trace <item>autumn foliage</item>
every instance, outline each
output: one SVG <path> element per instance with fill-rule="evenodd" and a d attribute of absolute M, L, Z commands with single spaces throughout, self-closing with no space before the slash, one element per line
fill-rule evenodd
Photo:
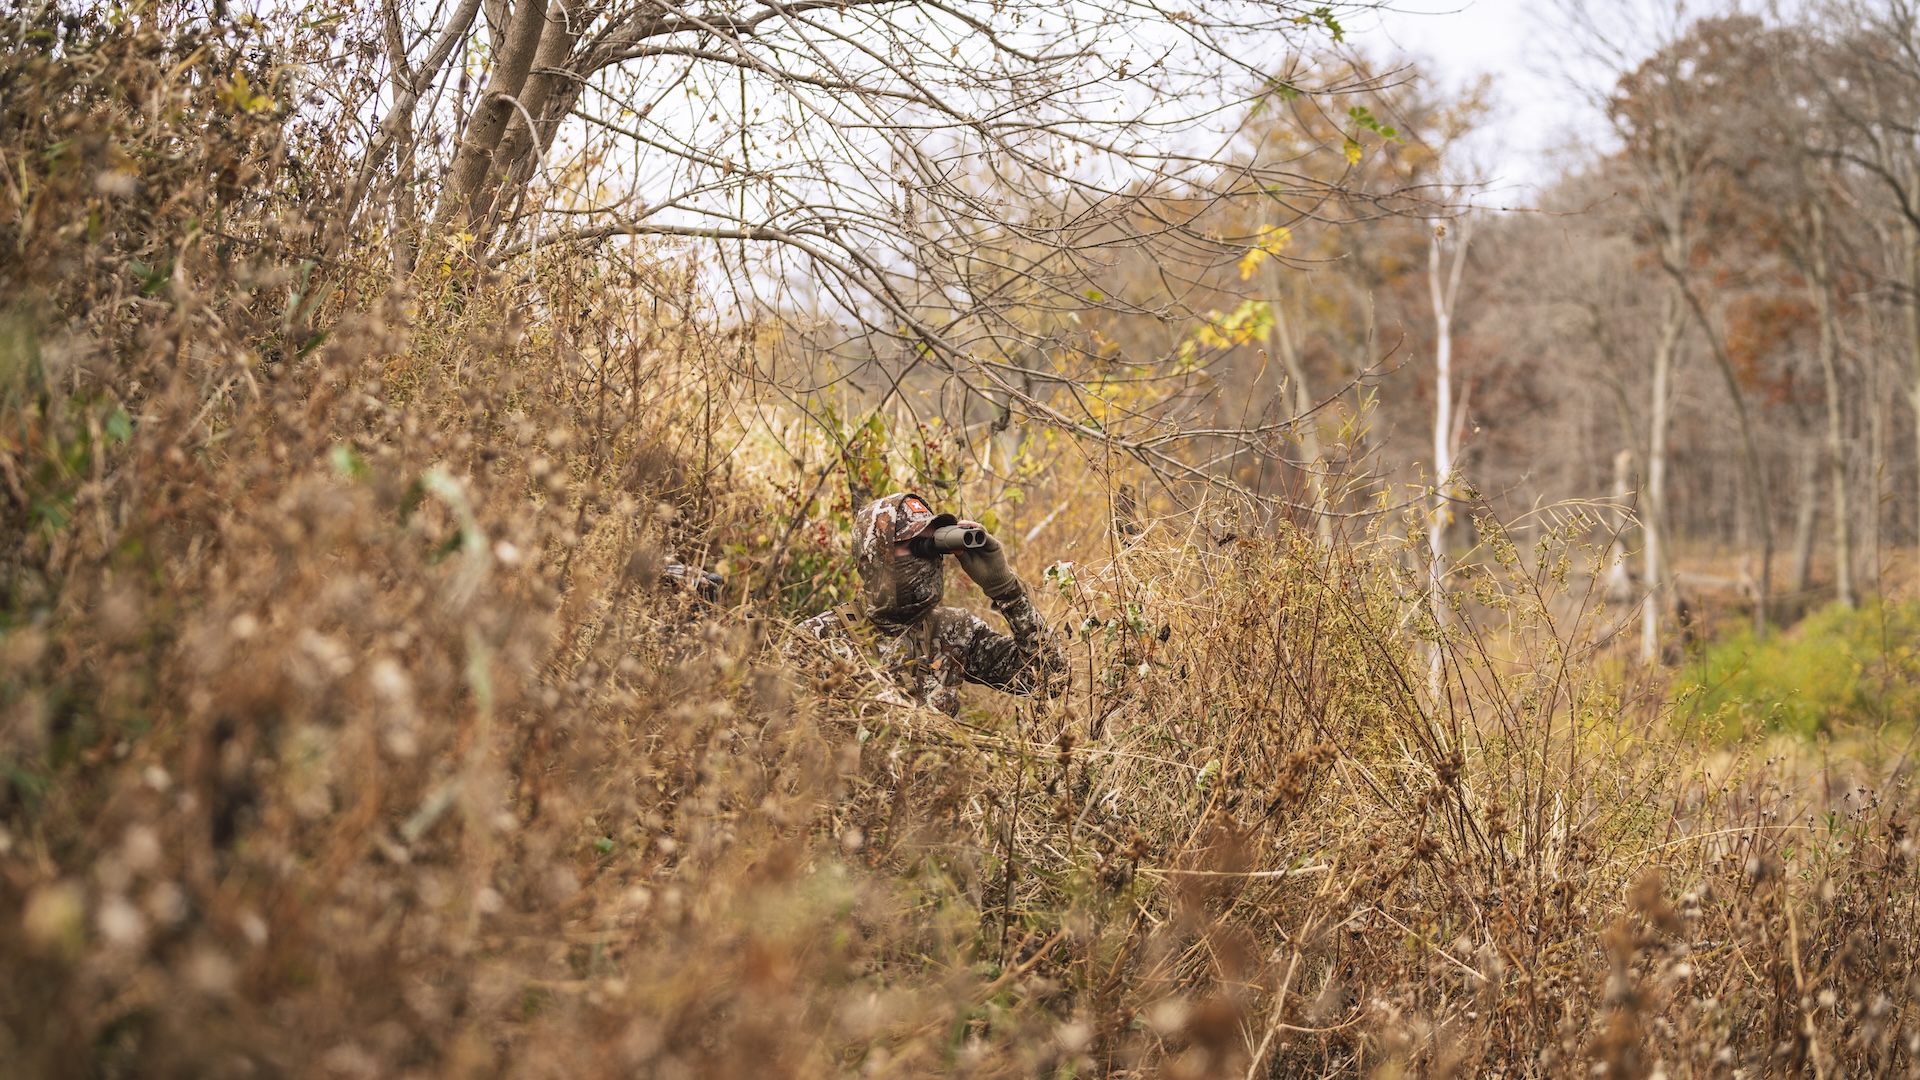
<path fill-rule="evenodd" d="M 870 673 L 790 650 L 791 616 L 838 598 L 851 488 L 913 484 L 959 505 L 991 496 L 960 464 L 951 430 L 879 410 L 819 432 L 740 359 L 772 333 L 717 312 L 691 249 L 652 242 L 596 251 L 552 250 L 501 273 L 433 261 L 397 276 L 381 251 L 313 256 L 348 171 L 284 97 L 291 88 L 250 23 L 73 9 L 8 20 L 0 70 L 0 576 L 0 1073 L 33 1077 L 1089 1075 L 1920 1075 L 1920 943 L 1908 773 L 1835 765 L 1698 722 L 1653 673 L 1613 663 L 1593 579 L 1595 516 L 1575 506 L 1524 534 L 1476 503 L 1478 548 L 1440 621 L 1408 553 L 1420 520 L 1388 510 L 1329 535 L 1218 490 L 1176 507 L 1105 448 L 1034 434 L 995 521 L 1076 666 L 1072 690 L 1049 703 L 980 693 L 958 718 L 875 703 Z M 667 557 L 726 571 L 717 601 L 661 580 Z M 1753 326 L 1796 313 L 1755 306 Z"/>

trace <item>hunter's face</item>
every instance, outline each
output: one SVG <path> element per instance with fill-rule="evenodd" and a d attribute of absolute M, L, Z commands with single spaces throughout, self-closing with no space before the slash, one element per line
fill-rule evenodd
<path fill-rule="evenodd" d="M 907 625 L 938 605 L 944 592 L 944 559 L 939 556 L 923 557 L 913 554 L 909 541 L 898 536 L 921 518 L 932 519 L 932 513 L 918 497 L 902 494 L 875 501 L 856 514 L 854 555 L 861 576 L 866 610 L 878 624 Z"/>
<path fill-rule="evenodd" d="M 893 546 L 894 560 L 896 565 L 905 563 L 911 560 L 923 558 L 914 554 L 910 544 L 906 542 L 896 542 Z M 937 560 L 938 555 L 931 557 Z"/>

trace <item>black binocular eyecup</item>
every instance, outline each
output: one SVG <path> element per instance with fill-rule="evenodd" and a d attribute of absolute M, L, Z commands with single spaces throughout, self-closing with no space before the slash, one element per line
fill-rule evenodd
<path fill-rule="evenodd" d="M 963 550 L 982 548 L 987 544 L 988 535 L 986 529 L 976 526 L 949 525 L 937 528 L 909 542 L 910 549 L 914 555 L 925 558 L 936 557 Z"/>

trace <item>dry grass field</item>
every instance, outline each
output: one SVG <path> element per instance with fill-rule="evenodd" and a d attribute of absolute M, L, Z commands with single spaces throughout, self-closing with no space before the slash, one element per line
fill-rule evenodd
<path fill-rule="evenodd" d="M 0 147 L 35 183 L 0 191 L 5 291 L 0 351 L 0 1075 L 25 1077 L 1442 1076 L 1920 1076 L 1920 996 L 1909 723 L 1836 741 L 1721 728 L 1676 705 L 1671 672 L 1632 668 L 1591 638 L 1603 612 L 1565 591 L 1591 553 L 1581 521 L 1520 551 L 1488 520 L 1445 627 L 1435 626 L 1391 523 L 1325 545 L 1293 528 L 1219 542 L 1235 503 L 1154 512 L 1138 537 L 1112 529 L 1116 475 L 1097 454 L 1061 453 L 1002 520 L 1015 539 L 1068 505 L 1013 556 L 1074 660 L 1072 690 L 1051 703 L 978 692 L 958 718 L 875 703 L 866 672 L 790 658 L 793 609 L 835 579 L 846 493 L 760 437 L 778 410 L 728 373 L 739 339 L 699 305 L 693 271 L 670 254 L 622 270 L 556 253 L 523 275 L 345 272 L 319 297 L 298 251 L 324 214 L 271 156 L 274 117 L 181 85 L 163 52 L 134 37 L 80 65 L 10 53 Z M 666 553 L 725 572 L 715 604 L 659 584 Z M 902 427 L 885 448 L 893 484 L 914 483 Z M 619 353 L 581 345 L 608 319 L 622 320 Z"/>

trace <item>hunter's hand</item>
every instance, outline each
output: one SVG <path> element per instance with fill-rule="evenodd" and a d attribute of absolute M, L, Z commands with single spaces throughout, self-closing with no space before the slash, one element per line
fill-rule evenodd
<path fill-rule="evenodd" d="M 1011 600 L 1023 591 L 1022 583 L 1009 566 L 1003 544 L 989 532 L 986 544 L 978 548 L 964 549 L 952 553 L 962 570 L 991 598 L 997 601 Z M 961 525 L 971 527 L 982 527 L 976 522 L 962 520 Z"/>

